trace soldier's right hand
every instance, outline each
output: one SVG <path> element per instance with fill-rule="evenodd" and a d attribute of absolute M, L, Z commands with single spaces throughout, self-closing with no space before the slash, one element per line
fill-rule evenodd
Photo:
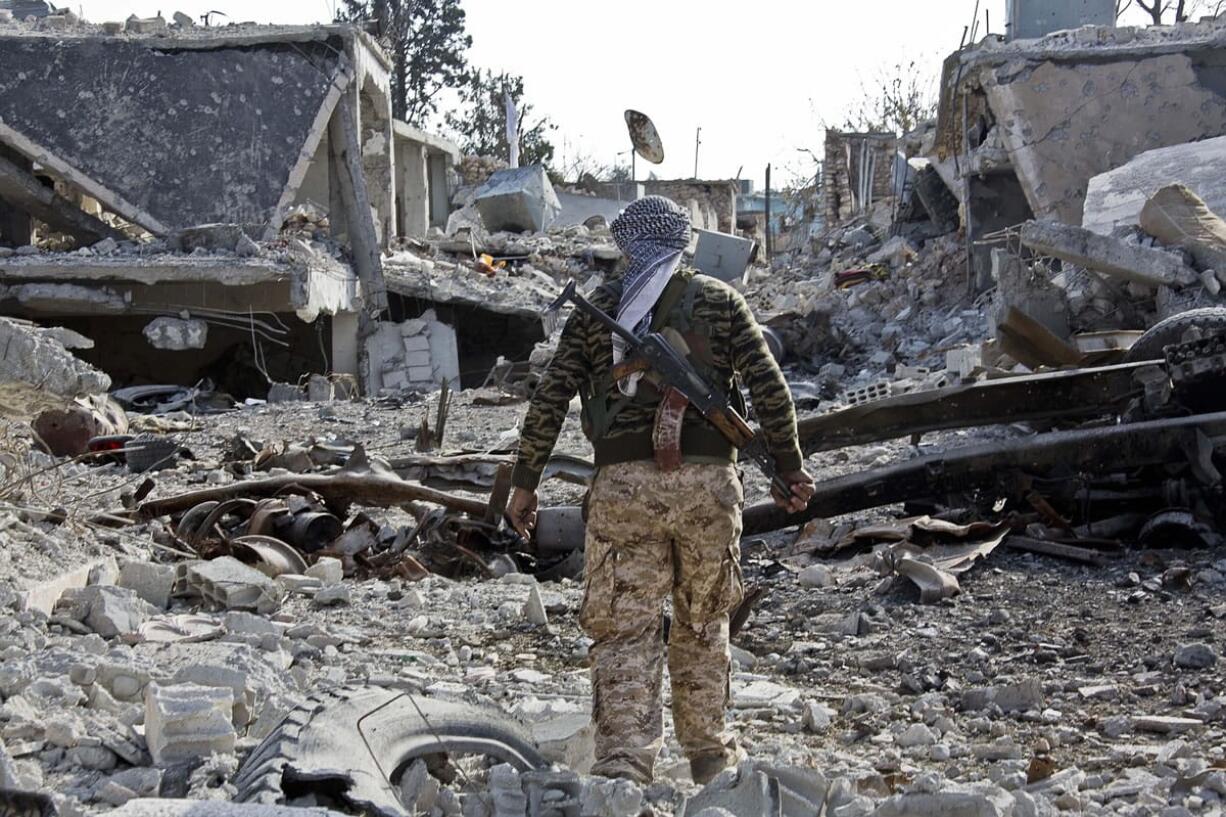
<path fill-rule="evenodd" d="M 534 491 L 529 491 L 522 488 L 515 488 L 513 492 L 507 507 L 507 513 L 512 525 L 517 532 L 526 539 L 531 538 L 531 531 L 536 527 L 538 503 L 538 494 Z"/>

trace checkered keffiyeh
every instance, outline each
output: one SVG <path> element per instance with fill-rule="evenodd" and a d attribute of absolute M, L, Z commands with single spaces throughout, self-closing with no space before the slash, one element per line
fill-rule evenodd
<path fill-rule="evenodd" d="M 688 212 L 671 200 L 660 196 L 649 196 L 632 202 L 610 225 L 611 236 L 629 261 L 617 316 L 618 323 L 635 333 L 641 333 L 650 323 L 654 307 L 679 264 L 683 252 L 690 242 L 691 224 Z M 619 337 L 613 336 L 614 362 L 620 363 L 624 355 L 624 341 Z M 636 389 L 638 375 L 619 384 L 624 393 L 632 395 Z"/>

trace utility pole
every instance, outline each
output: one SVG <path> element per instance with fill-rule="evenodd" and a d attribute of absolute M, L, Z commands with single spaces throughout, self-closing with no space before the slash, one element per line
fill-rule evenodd
<path fill-rule="evenodd" d="M 701 140 L 700 137 L 702 128 L 699 126 L 696 133 L 695 153 L 694 170 L 694 179 L 696 180 L 699 178 L 698 171 L 699 148 L 701 144 Z"/>
<path fill-rule="evenodd" d="M 766 257 L 768 261 L 771 259 L 773 247 L 771 225 L 771 164 L 766 165 L 765 182 L 766 187 L 765 194 L 765 243 Z"/>

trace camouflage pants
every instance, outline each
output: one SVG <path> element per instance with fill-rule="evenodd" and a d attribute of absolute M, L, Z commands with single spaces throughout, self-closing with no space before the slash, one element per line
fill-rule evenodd
<path fill-rule="evenodd" d="M 586 542 L 585 593 L 579 623 L 594 642 L 591 649 L 596 764 L 592 773 L 650 780 L 663 740 L 662 683 L 665 656 L 664 601 L 672 595 L 673 616 L 667 644 L 675 730 L 688 758 L 735 757 L 736 742 L 725 729 L 725 712 L 729 699 L 729 614 L 744 598 L 739 556 L 743 491 L 734 466 L 686 463 L 677 471 L 663 473 L 651 462 L 634 462 L 601 468 L 589 496 Z"/>

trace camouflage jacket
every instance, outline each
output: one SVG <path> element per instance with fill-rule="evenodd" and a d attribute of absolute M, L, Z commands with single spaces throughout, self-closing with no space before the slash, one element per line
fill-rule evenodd
<path fill-rule="evenodd" d="M 804 461 L 797 442 L 796 418 L 790 391 L 743 296 L 727 285 L 708 276 L 694 275 L 695 289 L 670 315 L 684 308 L 688 325 L 709 341 L 707 374 L 725 388 L 734 388 L 737 376 L 749 392 L 766 443 L 781 471 L 798 470 Z M 610 378 L 613 364 L 610 332 L 581 311 L 574 310 L 565 324 L 556 352 L 536 390 L 522 426 L 513 485 L 534 491 L 566 418 L 571 400 L 580 392 L 586 401 L 620 399 Z M 610 417 L 606 428 L 598 430 L 585 421 L 584 430 L 595 447 L 597 465 L 652 458 L 650 442 L 659 394 L 648 388 L 646 397 L 627 401 Z M 733 460 L 737 453 L 727 444 L 725 453 L 706 451 L 696 442 L 719 434 L 693 407 L 687 409 L 682 432 L 682 451 L 687 461 Z M 599 287 L 590 299 L 595 306 L 612 315 L 620 297 L 620 280 Z M 592 393 L 603 386 L 610 394 Z"/>

